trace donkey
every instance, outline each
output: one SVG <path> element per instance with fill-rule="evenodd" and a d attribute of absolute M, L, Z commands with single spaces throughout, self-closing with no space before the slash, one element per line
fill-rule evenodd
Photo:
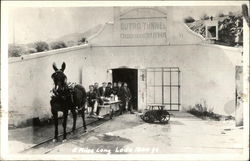
<path fill-rule="evenodd" d="M 51 98 L 50 104 L 51 106 L 51 111 L 54 119 L 55 131 L 55 135 L 53 141 L 55 143 L 58 139 L 58 113 L 59 111 L 63 112 L 63 142 L 66 141 L 66 131 L 68 112 L 70 110 L 73 116 L 73 124 L 72 131 L 74 132 L 76 127 L 76 123 L 77 115 L 76 110 L 78 110 L 81 114 L 83 122 L 84 132 L 86 132 L 85 111 L 85 105 L 87 96 L 84 87 L 78 84 L 73 87 L 70 87 L 67 83 L 67 78 L 64 72 L 66 65 L 64 61 L 60 69 L 59 70 L 54 62 L 52 66 L 55 72 L 53 73 L 51 77 L 53 80 L 55 87 L 54 86 L 53 91 L 54 95 Z"/>

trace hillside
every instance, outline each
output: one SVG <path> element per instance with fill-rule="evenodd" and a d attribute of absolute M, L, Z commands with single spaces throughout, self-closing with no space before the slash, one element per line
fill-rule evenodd
<path fill-rule="evenodd" d="M 87 38 L 87 39 L 91 36 L 98 32 L 102 27 L 104 25 L 99 24 L 101 25 L 98 25 L 88 30 L 83 33 L 76 33 L 68 34 L 58 38 L 55 40 L 53 41 L 63 41 L 67 43 L 68 42 L 73 42 L 77 43 L 79 41 L 83 38 Z"/>
<path fill-rule="evenodd" d="M 214 41 L 215 44 L 230 46 L 242 45 L 243 44 L 242 40 L 243 42 L 243 16 L 241 15 L 230 15 L 226 16 L 220 17 L 215 17 L 212 19 L 218 21 L 218 40 Z M 210 21 L 208 20 L 197 20 L 191 23 L 186 23 L 189 28 L 195 32 L 201 35 L 205 38 L 206 33 L 205 32 L 205 21 Z M 239 36 L 238 44 L 236 41 L 237 37 L 238 34 Z"/>
<path fill-rule="evenodd" d="M 39 52 L 44 51 L 51 50 L 68 47 L 79 45 L 87 42 L 88 38 L 97 33 L 97 32 L 104 26 L 100 24 L 82 33 L 76 33 L 68 34 L 53 40 L 47 42 L 41 41 L 39 41 L 27 44 L 9 44 L 9 49 L 8 51 L 9 57 L 19 57 L 22 55 L 30 54 Z"/>

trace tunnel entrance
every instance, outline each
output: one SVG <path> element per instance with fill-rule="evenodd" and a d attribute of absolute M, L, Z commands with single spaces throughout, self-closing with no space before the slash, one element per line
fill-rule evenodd
<path fill-rule="evenodd" d="M 118 68 L 116 69 L 112 69 L 112 73 L 113 83 L 115 82 L 119 82 L 119 81 L 123 83 L 126 82 L 128 85 L 128 89 L 129 87 L 132 96 L 131 103 L 134 110 L 138 110 L 138 71 L 137 69 L 123 68 Z"/>

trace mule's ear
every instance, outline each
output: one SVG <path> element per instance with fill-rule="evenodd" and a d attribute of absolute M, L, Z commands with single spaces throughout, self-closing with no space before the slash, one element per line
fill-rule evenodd
<path fill-rule="evenodd" d="M 55 62 L 53 62 L 53 66 L 52 64 L 54 70 L 57 71 L 58 71 L 58 67 L 57 69 Z"/>
<path fill-rule="evenodd" d="M 61 70 L 63 73 L 66 67 L 66 65 L 64 61 L 61 67 Z"/>

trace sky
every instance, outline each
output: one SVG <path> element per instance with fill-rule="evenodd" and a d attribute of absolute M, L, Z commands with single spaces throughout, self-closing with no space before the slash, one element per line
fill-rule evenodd
<path fill-rule="evenodd" d="M 77 8 L 22 8 L 12 9 L 9 13 L 9 43 L 13 42 L 13 33 L 15 33 L 15 39 L 14 37 L 16 43 L 26 43 L 33 42 L 39 40 L 45 41 L 49 41 L 68 34 L 75 33 L 82 33 L 87 30 L 99 24 L 102 24 L 108 21 L 112 20 L 113 11 L 112 8 L 89 8 L 91 7 L 85 8 Z"/>
<path fill-rule="evenodd" d="M 8 32 L 9 38 L 8 42 L 12 44 L 15 40 L 15 43 L 22 44 L 29 43 L 40 40 L 49 42 L 62 36 L 73 33 L 82 33 L 91 28 L 99 24 L 103 24 L 110 21 L 113 21 L 113 7 L 72 7 L 64 8 L 60 7 L 48 8 L 41 7 L 39 8 L 10 8 L 8 16 Z M 205 13 L 210 16 L 214 16 L 220 13 L 227 14 L 229 11 L 234 12 L 240 12 L 242 7 L 232 6 L 234 7 L 224 6 L 226 7 L 218 6 L 220 7 L 215 6 L 209 7 L 210 6 L 202 7 L 198 6 L 194 7 L 188 6 L 190 7 L 175 7 L 175 13 L 176 19 L 182 19 L 187 16 L 191 16 L 197 19 Z M 125 8 L 120 9 L 125 11 Z"/>

